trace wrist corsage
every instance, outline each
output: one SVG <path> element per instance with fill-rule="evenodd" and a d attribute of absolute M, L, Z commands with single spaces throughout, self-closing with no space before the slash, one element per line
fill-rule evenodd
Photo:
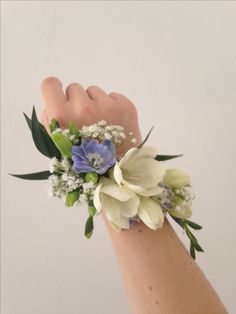
<path fill-rule="evenodd" d="M 94 229 L 94 217 L 103 210 L 108 221 L 115 230 L 129 229 L 133 225 L 142 221 L 148 227 L 154 230 L 162 227 L 166 215 L 168 215 L 183 228 L 190 241 L 190 254 L 195 260 L 195 251 L 204 252 L 190 229 L 197 230 L 203 228 L 189 219 L 192 214 L 191 205 L 194 197 L 191 189 L 190 178 L 184 171 L 176 169 L 166 169 L 162 162 L 181 156 L 183 155 L 161 155 L 156 148 L 144 146 L 151 132 L 150 131 L 143 142 L 137 147 L 130 148 L 123 156 L 117 157 L 116 150 L 125 140 L 136 141 L 132 133 L 126 134 L 123 127 L 115 125 L 109 125 L 103 120 L 95 124 L 78 129 L 75 124 L 70 123 L 67 129 L 61 129 L 59 123 L 54 119 L 49 123 L 50 134 L 38 120 L 34 107 L 31 119 L 25 114 L 26 121 L 31 131 L 33 140 L 36 147 L 42 154 L 51 159 L 49 169 L 50 170 L 21 175 L 13 173 L 13 176 L 23 179 L 34 180 L 48 180 L 47 188 L 49 196 L 54 196 L 62 199 L 65 205 L 69 207 L 76 205 L 87 204 L 88 218 L 85 225 L 85 237 L 90 238 Z"/>

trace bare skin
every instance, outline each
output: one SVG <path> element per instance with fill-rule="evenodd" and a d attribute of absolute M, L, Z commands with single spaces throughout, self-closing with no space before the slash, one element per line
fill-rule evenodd
<path fill-rule="evenodd" d="M 225 314 L 227 311 L 211 285 L 198 266 L 192 259 L 166 218 L 163 227 L 155 232 L 141 223 L 126 231 L 116 232 L 111 227 L 103 214 L 113 245 L 114 250 L 123 276 L 132 313 L 139 314 Z M 69 84 L 64 94 L 61 82 L 55 78 L 51 77 L 44 80 L 42 84 L 42 92 L 45 102 L 45 108 L 42 114 L 42 121 L 47 129 L 50 119 L 56 118 L 64 128 L 70 122 L 75 122 L 79 128 L 105 119 L 110 124 L 117 124 L 123 126 L 128 132 L 132 132 L 137 139 L 137 146 L 141 141 L 141 136 L 138 124 L 138 118 L 135 106 L 127 97 L 117 93 L 108 94 L 100 88 L 95 86 L 90 86 L 86 90 L 78 83 Z M 119 150 L 119 154 L 125 153 L 133 144 L 127 141 Z"/>

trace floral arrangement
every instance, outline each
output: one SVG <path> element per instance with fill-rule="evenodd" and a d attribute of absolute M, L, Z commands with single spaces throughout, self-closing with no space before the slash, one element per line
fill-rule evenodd
<path fill-rule="evenodd" d="M 126 140 L 137 142 L 132 133 L 126 134 L 123 127 L 115 125 L 109 125 L 103 120 L 95 124 L 78 129 L 75 124 L 70 123 L 67 129 L 61 129 L 59 123 L 54 119 L 49 123 L 50 134 L 38 120 L 34 107 L 31 119 L 25 114 L 26 121 L 31 131 L 33 140 L 36 147 L 43 155 L 50 158 L 49 170 L 27 174 L 14 174 L 17 178 L 33 180 L 48 180 L 48 192 L 49 196 L 61 198 L 66 206 L 70 207 L 76 204 L 86 204 L 88 211 L 88 218 L 85 225 L 85 237 L 90 238 L 94 229 L 94 217 L 104 210 L 107 219 L 115 230 L 129 229 L 133 225 L 141 221 L 148 227 L 154 230 L 162 227 L 165 215 L 168 215 L 183 228 L 190 241 L 190 254 L 195 260 L 195 251 L 204 252 L 190 228 L 197 230 L 203 227 L 188 219 L 192 216 L 191 204 L 194 197 L 191 189 L 190 176 L 183 171 L 176 169 L 166 169 L 163 164 L 164 161 L 178 157 L 183 155 L 159 155 L 157 148 L 144 146 L 152 130 L 148 134 L 143 142 L 137 147 L 130 148 L 123 156 L 116 156 L 116 149 Z"/>

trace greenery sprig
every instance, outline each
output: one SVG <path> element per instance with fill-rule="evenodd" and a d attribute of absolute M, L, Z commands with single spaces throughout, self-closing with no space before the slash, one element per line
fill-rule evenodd
<path fill-rule="evenodd" d="M 182 227 L 190 241 L 190 253 L 192 257 L 195 261 L 196 257 L 196 255 L 195 250 L 199 252 L 204 252 L 203 248 L 199 245 L 198 241 L 191 231 L 190 231 L 189 227 L 195 230 L 199 230 L 202 229 L 202 226 L 194 222 L 187 219 L 182 218 L 184 219 L 178 218 L 173 216 L 169 213 L 172 219 L 178 224 Z"/>

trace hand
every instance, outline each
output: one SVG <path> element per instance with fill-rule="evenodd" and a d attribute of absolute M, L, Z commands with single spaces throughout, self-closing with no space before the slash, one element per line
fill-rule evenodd
<path fill-rule="evenodd" d="M 84 125 L 90 125 L 104 119 L 111 125 L 119 125 L 125 128 L 127 139 L 118 149 L 118 154 L 124 154 L 127 150 L 133 146 L 138 146 L 141 142 L 141 136 L 138 123 L 137 111 L 134 105 L 127 97 L 115 92 L 108 94 L 103 90 L 96 86 L 90 86 L 85 90 L 79 83 L 73 83 L 68 86 L 64 93 L 61 82 L 57 78 L 49 77 L 42 82 L 41 88 L 45 103 L 45 108 L 42 113 L 42 122 L 47 129 L 51 119 L 55 118 L 59 123 L 62 128 L 66 128 L 70 122 L 74 122 L 79 129 Z M 135 144 L 131 143 L 128 134 L 130 131 L 137 140 Z"/>

